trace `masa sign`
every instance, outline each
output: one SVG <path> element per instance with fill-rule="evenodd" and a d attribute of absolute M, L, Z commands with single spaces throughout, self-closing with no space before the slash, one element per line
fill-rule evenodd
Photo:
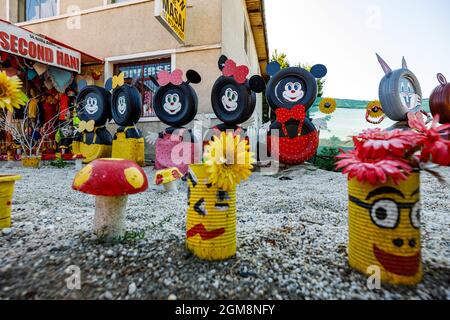
<path fill-rule="evenodd" d="M 81 69 L 81 54 L 78 52 L 58 45 L 38 35 L 0 20 L 0 51 L 4 51 L 30 60 L 37 61 L 44 64 L 54 66 L 63 69 L 80 73 Z"/>
<path fill-rule="evenodd" d="M 179 42 L 183 44 L 185 40 L 186 13 L 186 4 L 187 0 L 155 0 L 155 16 L 162 24 Z"/>

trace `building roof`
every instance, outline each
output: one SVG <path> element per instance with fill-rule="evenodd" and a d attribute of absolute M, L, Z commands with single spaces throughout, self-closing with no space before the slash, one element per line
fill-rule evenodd
<path fill-rule="evenodd" d="M 246 0 L 247 9 L 250 20 L 252 30 L 254 38 L 259 61 L 260 67 L 263 74 L 265 73 L 266 68 L 269 58 L 269 53 L 268 44 L 266 23 L 265 16 L 265 9 L 264 0 Z"/>

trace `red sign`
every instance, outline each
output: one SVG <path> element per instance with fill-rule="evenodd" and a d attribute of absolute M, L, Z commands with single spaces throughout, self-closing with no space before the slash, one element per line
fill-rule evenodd
<path fill-rule="evenodd" d="M 4 51 L 28 59 L 63 69 L 80 73 L 81 69 L 81 56 L 79 52 L 58 45 L 36 34 L 2 21 L 0 21 L 0 51 Z"/>

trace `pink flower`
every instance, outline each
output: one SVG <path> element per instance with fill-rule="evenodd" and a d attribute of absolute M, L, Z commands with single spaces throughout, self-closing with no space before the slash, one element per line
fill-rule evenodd
<path fill-rule="evenodd" d="M 342 160 L 339 160 L 336 165 L 336 169 L 343 169 L 343 173 L 348 175 L 348 179 L 350 180 L 354 178 L 361 182 L 367 182 L 373 185 L 385 183 L 389 180 L 387 179 L 391 177 L 396 184 L 403 180 L 406 180 L 408 175 L 412 172 L 413 168 L 405 161 L 398 159 L 389 159 L 370 160 L 361 155 L 357 150 L 353 150 L 346 154 L 342 149 L 342 154 L 336 157 Z"/>
<path fill-rule="evenodd" d="M 416 114 L 408 114 L 409 126 L 417 131 L 418 138 L 418 142 L 422 148 L 420 159 L 424 162 L 432 161 L 434 163 L 445 166 L 450 166 L 450 141 L 443 138 L 443 136 L 450 128 L 450 124 L 439 125 L 439 114 L 434 118 L 430 126 L 426 125 L 424 120 L 422 114 L 418 113 Z"/>
<path fill-rule="evenodd" d="M 364 131 L 353 139 L 357 150 L 365 156 L 371 159 L 384 159 L 388 157 L 404 157 L 407 152 L 416 148 L 417 140 L 417 134 L 409 130 L 404 131 L 400 130 L 387 131 L 377 128 Z"/>

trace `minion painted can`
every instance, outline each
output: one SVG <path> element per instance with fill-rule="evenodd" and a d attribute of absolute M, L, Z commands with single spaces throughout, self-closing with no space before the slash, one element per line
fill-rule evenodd
<path fill-rule="evenodd" d="M 7 228 L 11 227 L 11 212 L 12 200 L 14 188 L 15 181 L 20 180 L 22 176 L 16 175 L 0 175 L 0 229 Z"/>
<path fill-rule="evenodd" d="M 204 165 L 199 164 L 189 165 L 188 182 L 189 186 L 188 193 L 188 202 L 186 234 L 187 241 L 186 245 L 188 250 L 201 259 L 206 260 L 225 260 L 232 257 L 236 254 L 236 189 L 229 191 L 225 191 L 208 184 L 208 174 Z"/>
<path fill-rule="evenodd" d="M 355 178 L 349 181 L 349 246 L 348 250 L 350 266 L 363 273 L 373 275 L 377 266 L 380 271 L 381 281 L 392 284 L 415 285 L 422 280 L 420 225 L 421 202 L 420 197 L 420 172 L 413 172 L 406 181 L 396 185 L 390 178 L 387 183 L 374 186 L 367 183 L 361 183 Z"/>

